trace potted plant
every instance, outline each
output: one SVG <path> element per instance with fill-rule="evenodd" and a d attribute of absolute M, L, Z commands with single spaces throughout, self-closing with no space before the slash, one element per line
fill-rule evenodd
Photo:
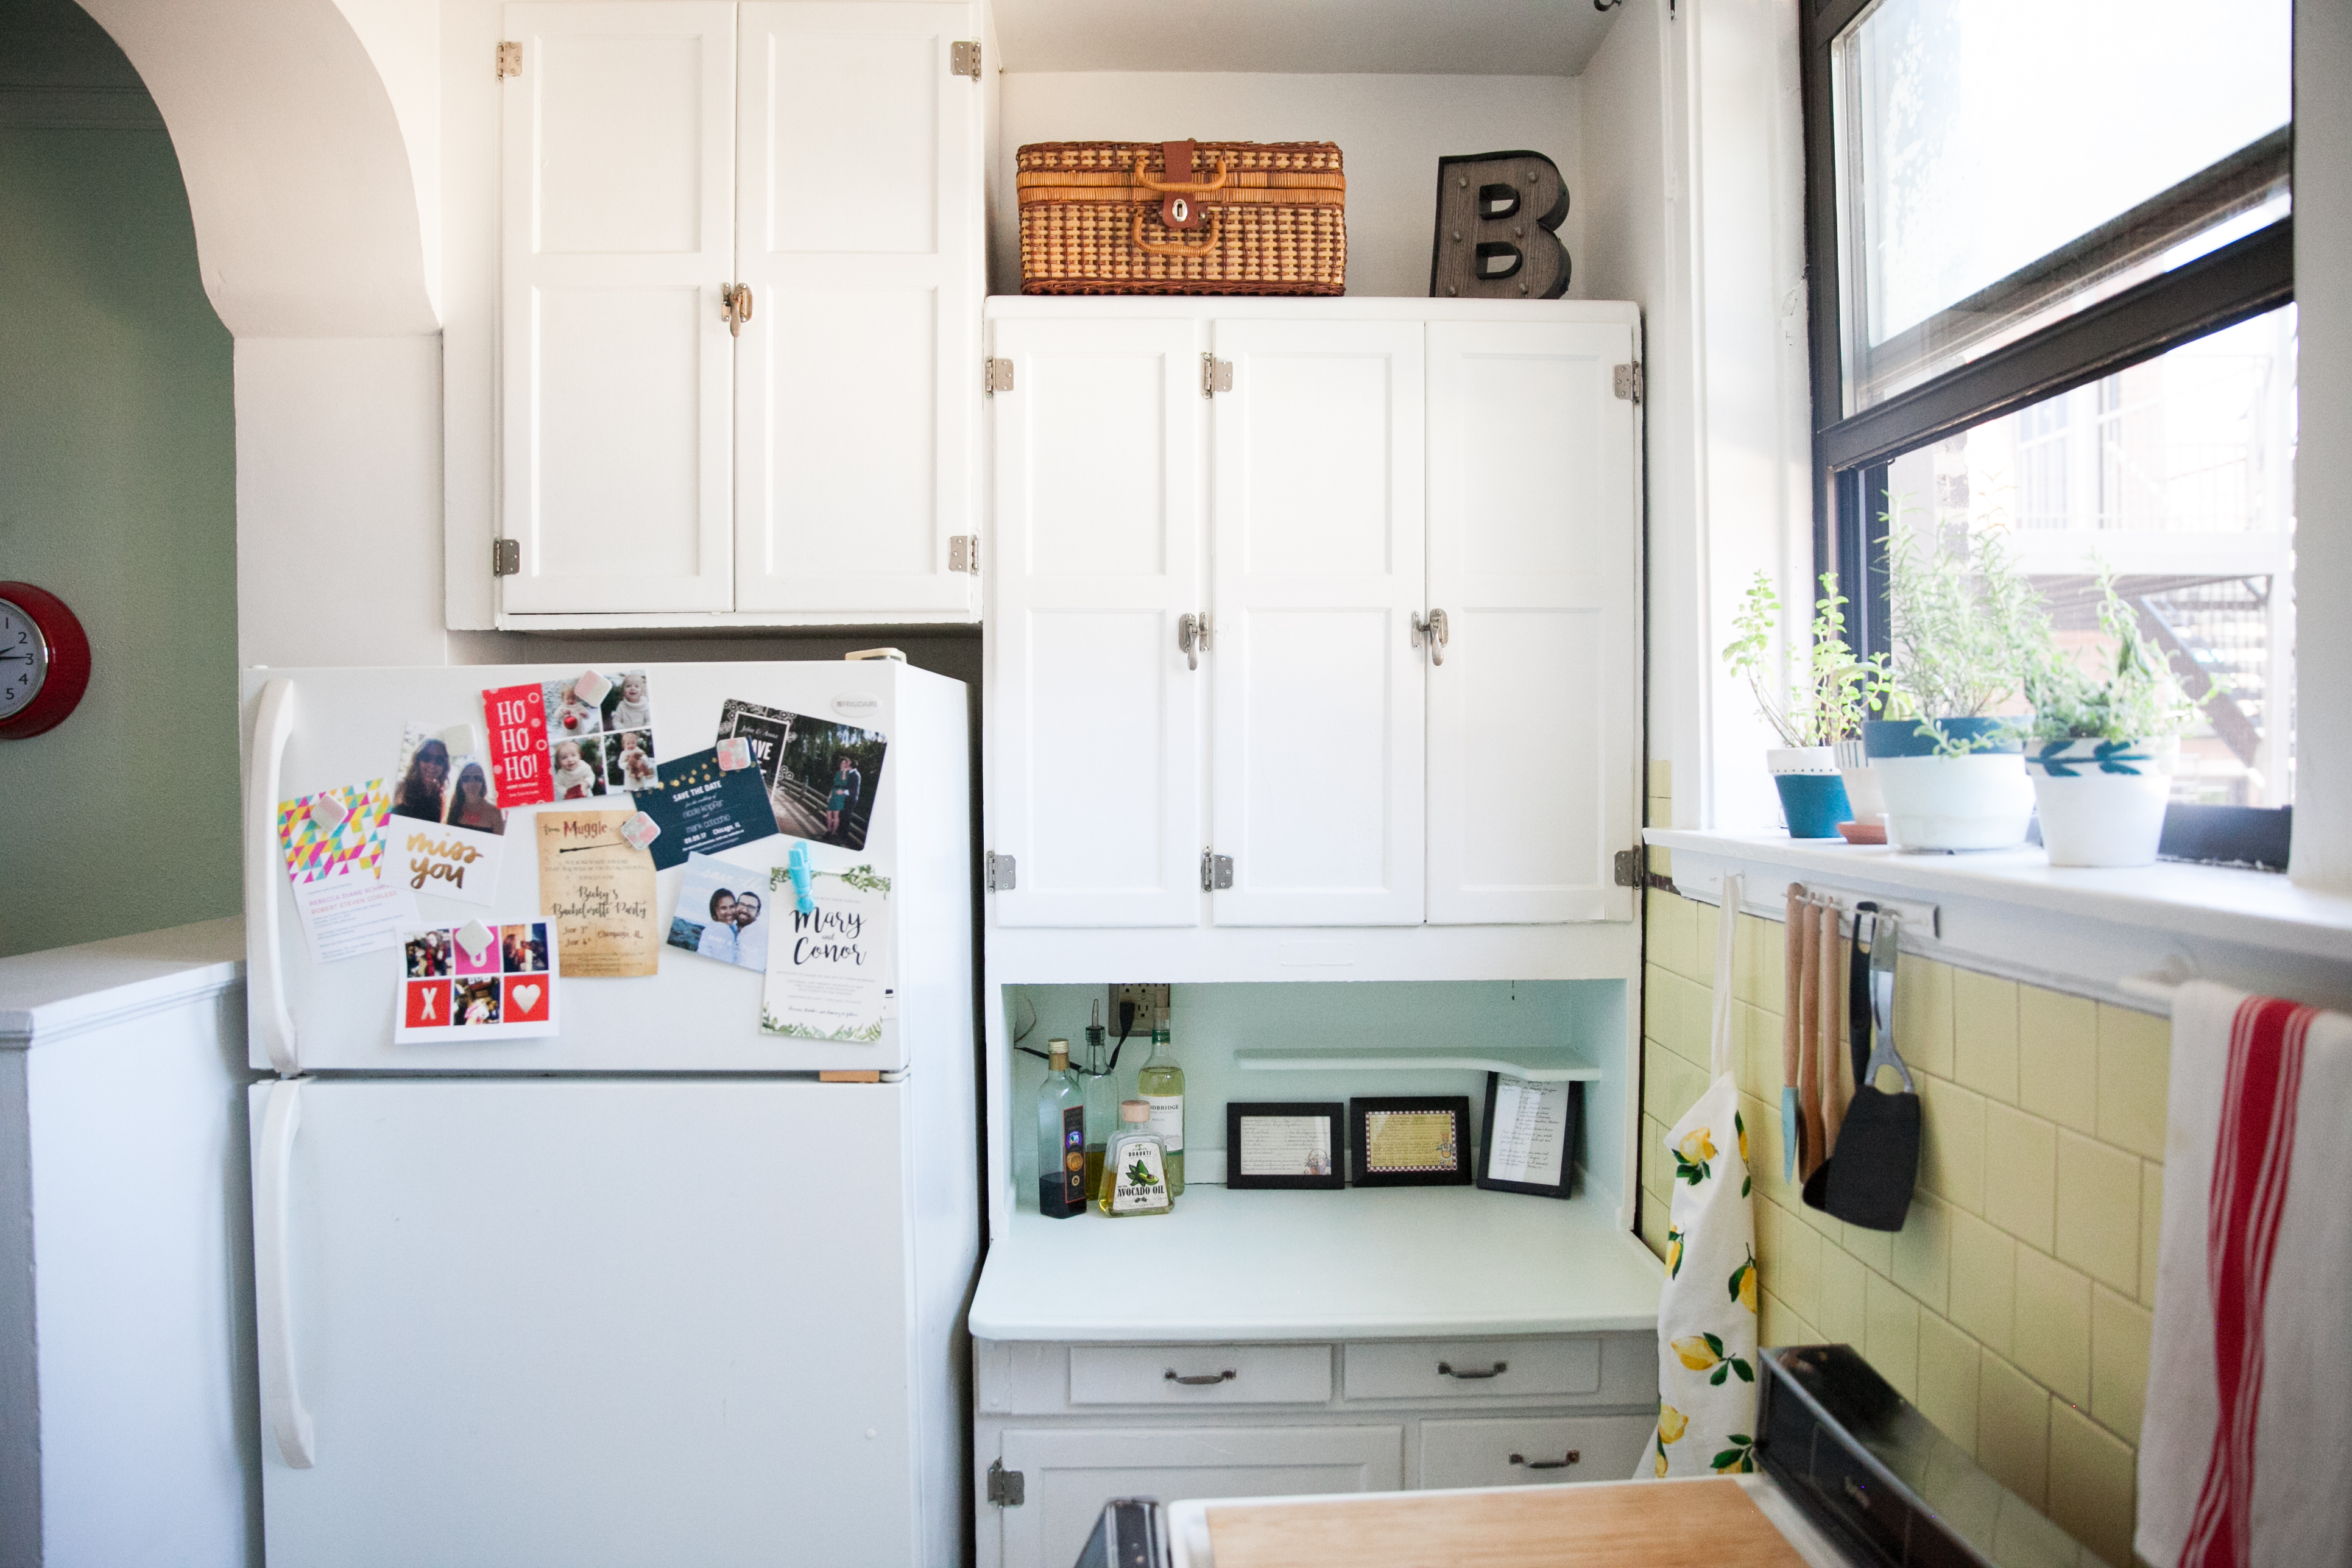
<path fill-rule="evenodd" d="M 2024 720 L 2000 713 L 2023 693 L 2027 674 L 2044 666 L 2050 629 L 2038 595 L 2010 558 L 1997 528 L 1962 531 L 1956 549 L 1940 531 L 1930 544 L 1916 531 L 1889 517 L 1888 561 L 1893 685 L 1881 718 L 1864 724 L 1865 749 L 1884 790 L 1893 837 L 1904 849 L 1949 850 L 2008 847 L 2024 841 L 2035 802 L 2021 760 Z"/>
<path fill-rule="evenodd" d="M 1748 680 L 1760 713 L 1784 743 L 1766 752 L 1791 838 L 1836 837 L 1840 823 L 1853 819 L 1853 808 L 1832 748 L 1860 732 L 1865 716 L 1882 700 L 1886 679 L 1883 660 L 1857 660 L 1844 638 L 1843 597 L 1837 594 L 1835 574 L 1822 574 L 1805 673 L 1794 689 L 1783 689 L 1779 671 L 1767 656 L 1783 608 L 1769 576 L 1759 570 L 1747 593 L 1745 605 L 1734 619 L 1738 635 L 1723 655 L 1734 672 Z"/>
<path fill-rule="evenodd" d="M 2090 667 L 2049 643 L 2042 665 L 2029 673 L 2027 689 L 2035 711 L 2023 759 L 2038 804 L 2043 842 L 2053 866 L 2125 867 L 2150 865 L 2156 858 L 2182 731 L 2198 711 L 2168 666 L 2148 650 L 2132 612 L 2114 592 L 2111 574 L 2101 573 L 2101 629 L 2116 647 L 2112 661 Z"/>

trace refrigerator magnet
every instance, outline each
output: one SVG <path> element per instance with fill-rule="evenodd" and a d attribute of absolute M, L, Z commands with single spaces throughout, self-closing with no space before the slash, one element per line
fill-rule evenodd
<path fill-rule="evenodd" d="M 394 1031 L 395 1043 L 481 1043 L 498 1039 L 549 1037 L 558 1032 L 556 956 L 550 921 L 505 922 L 491 928 L 469 921 L 467 928 L 420 928 L 404 931 L 400 944 L 404 967 L 402 1009 Z"/>

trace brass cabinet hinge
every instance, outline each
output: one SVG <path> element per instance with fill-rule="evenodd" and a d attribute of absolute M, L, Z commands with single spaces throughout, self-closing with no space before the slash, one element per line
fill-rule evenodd
<path fill-rule="evenodd" d="M 958 41 L 951 44 L 950 54 L 950 73 L 978 80 L 982 74 L 982 44 L 978 41 Z"/>
<path fill-rule="evenodd" d="M 522 67 L 522 46 L 520 41 L 507 40 L 499 43 L 496 55 L 496 69 L 499 79 L 520 76 Z"/>

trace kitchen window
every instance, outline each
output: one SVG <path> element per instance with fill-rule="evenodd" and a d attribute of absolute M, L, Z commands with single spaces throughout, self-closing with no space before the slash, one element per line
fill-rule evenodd
<path fill-rule="evenodd" d="M 2288 0 L 2247 0 L 2222 12 L 2193 0 L 2085 0 L 2058 8 L 2022 0 L 1808 0 L 1804 57 L 1817 562 L 1847 586 L 1853 636 L 1866 652 L 1886 647 L 1885 550 L 1888 528 L 2000 527 L 2048 600 L 2062 637 L 2092 638 L 2096 576 L 2105 569 L 2193 694 L 2210 691 L 2202 725 L 2187 739 L 2175 799 L 2185 804 L 2281 806 L 2293 799 L 2293 559 L 2295 346 L 2291 225 L 2291 7 Z"/>

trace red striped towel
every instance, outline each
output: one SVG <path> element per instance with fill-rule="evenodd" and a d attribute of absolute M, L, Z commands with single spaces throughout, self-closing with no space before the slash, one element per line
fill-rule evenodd
<path fill-rule="evenodd" d="M 2138 1466 L 2137 1552 L 2158 1568 L 2237 1568 L 2352 1563 L 2352 1017 L 2192 983 L 2175 1000 L 2163 1204 L 2151 1357 Z"/>

